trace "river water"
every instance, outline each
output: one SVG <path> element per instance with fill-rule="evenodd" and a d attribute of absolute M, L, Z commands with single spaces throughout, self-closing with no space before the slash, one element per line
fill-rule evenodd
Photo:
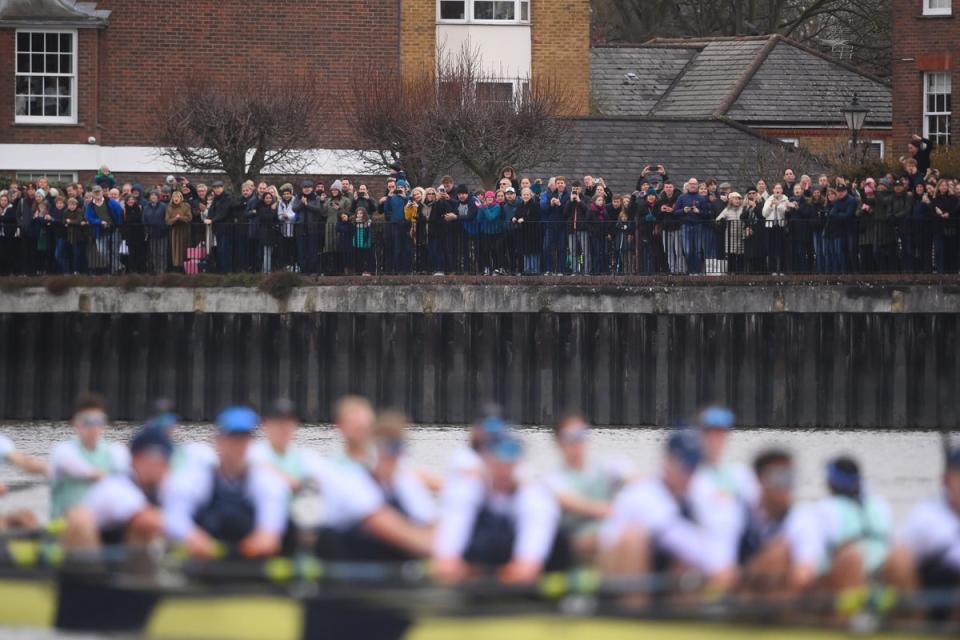
<path fill-rule="evenodd" d="M 797 430 L 736 430 L 730 440 L 728 455 L 730 460 L 748 464 L 759 450 L 774 445 L 787 448 L 796 454 L 799 470 L 798 498 L 811 499 L 824 495 L 823 466 L 829 458 L 844 452 L 858 457 L 871 489 L 889 500 L 898 518 L 903 518 L 913 503 L 937 491 L 942 464 L 941 434 L 931 431 Z M 655 473 L 667 430 L 655 428 L 597 428 L 592 435 L 593 456 L 616 456 L 631 461 L 641 473 Z M 410 452 L 416 465 L 441 473 L 451 452 L 466 440 L 466 429 L 461 426 L 416 426 L 410 431 Z M 54 444 L 71 436 L 70 427 L 64 422 L 38 422 L 26 423 L 0 423 L 0 432 L 14 440 L 21 451 L 43 457 Z M 549 429 L 530 427 L 522 429 L 529 465 L 534 472 L 548 471 L 558 462 Z M 298 441 L 326 455 L 339 451 L 337 431 L 328 425 L 307 425 L 299 432 Z M 29 507 L 44 516 L 48 507 L 48 491 L 43 485 L 16 492 L 0 499 L 0 508 Z M 213 432 L 211 425 L 185 425 L 177 439 L 209 440 Z M 126 442 L 135 428 L 130 425 L 115 425 L 108 433 L 108 439 Z M 0 466 L 0 482 L 20 482 L 26 478 L 8 466 Z"/>

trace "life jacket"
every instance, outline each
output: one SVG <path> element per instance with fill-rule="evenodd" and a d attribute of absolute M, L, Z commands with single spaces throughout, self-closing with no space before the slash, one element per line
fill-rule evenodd
<path fill-rule="evenodd" d="M 227 542 L 238 542 L 248 536 L 255 529 L 256 515 L 254 504 L 246 493 L 246 485 L 248 477 L 246 473 L 238 482 L 231 482 L 222 478 L 215 468 L 213 472 L 213 485 L 209 501 L 194 513 L 194 522 L 211 536 L 216 539 Z"/>

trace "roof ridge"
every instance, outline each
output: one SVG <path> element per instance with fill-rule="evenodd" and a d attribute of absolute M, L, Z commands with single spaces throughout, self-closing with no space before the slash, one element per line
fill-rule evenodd
<path fill-rule="evenodd" d="M 688 37 L 655 37 L 641 43 L 641 45 L 686 45 L 688 46 L 705 45 L 716 42 L 736 42 L 741 41 L 746 42 L 768 40 L 780 34 L 767 34 L 765 35 L 735 36 L 720 36 Z"/>
<path fill-rule="evenodd" d="M 691 66 L 697 59 L 702 50 L 691 56 L 677 74 L 672 78 L 670 83 L 666 90 L 663 92 L 648 112 L 649 115 L 653 115 L 667 96 L 669 96 L 687 72 Z"/>
<path fill-rule="evenodd" d="M 716 112 L 718 116 L 724 115 L 730 108 L 741 94 L 747 85 L 765 61 L 770 53 L 782 38 L 779 34 L 773 34 L 767 40 L 763 46 L 755 53 L 754 58 L 738 79 L 731 90 L 721 103 Z"/>
<path fill-rule="evenodd" d="M 780 36 L 780 38 L 783 42 L 800 50 L 808 53 L 873 81 L 884 85 L 890 88 L 891 84 L 890 79 L 884 79 L 867 72 L 854 65 L 832 57 L 824 53 L 788 37 Z"/>

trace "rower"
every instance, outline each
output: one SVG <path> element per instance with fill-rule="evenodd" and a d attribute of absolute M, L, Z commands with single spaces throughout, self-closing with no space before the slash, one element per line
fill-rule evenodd
<path fill-rule="evenodd" d="M 127 448 L 118 443 L 107 443 L 102 436 L 108 424 L 105 400 L 97 394 L 85 394 L 78 399 L 71 421 L 76 437 L 55 446 L 50 454 L 51 502 L 51 519 L 59 518 L 72 508 L 82 503 L 88 491 L 96 482 L 113 473 L 126 473 L 129 468 L 129 453 Z"/>
<path fill-rule="evenodd" d="M 672 433 L 667 440 L 665 460 L 661 474 L 657 477 L 637 481 L 627 486 L 614 500 L 610 516 L 601 527 L 598 540 L 601 552 L 601 568 L 606 575 L 635 577 L 652 573 L 661 574 L 682 568 L 691 568 L 705 575 L 714 589 L 723 591 L 731 585 L 736 574 L 732 561 L 708 530 L 696 521 L 689 499 L 689 491 L 696 472 L 703 458 L 702 446 L 697 431 L 681 429 Z M 634 599 L 637 605 L 646 604 L 645 596 L 641 594 Z"/>
<path fill-rule="evenodd" d="M 711 406 L 701 411 L 696 417 L 695 425 L 700 431 L 703 449 L 703 460 L 696 473 L 691 484 L 689 497 L 695 520 L 716 540 L 722 544 L 717 552 L 724 555 L 722 564 L 732 565 L 736 563 L 739 539 L 745 525 L 746 514 L 757 503 L 758 491 L 755 475 L 747 466 L 724 461 L 724 454 L 735 419 L 733 412 L 723 407 Z"/>
<path fill-rule="evenodd" d="M 588 458 L 588 444 L 590 431 L 582 414 L 570 413 L 563 416 L 554 426 L 554 437 L 562 458 L 561 468 L 549 477 L 548 483 L 563 510 L 562 527 L 570 536 L 575 550 L 585 560 L 593 559 L 596 549 L 596 533 L 600 524 L 609 514 L 612 501 L 632 473 L 629 463 L 611 459 L 600 464 Z"/>
<path fill-rule="evenodd" d="M 817 560 L 816 525 L 803 505 L 795 505 L 794 490 L 796 478 L 795 464 L 791 454 L 785 450 L 769 449 L 756 456 L 753 467 L 760 489 L 758 502 L 748 510 L 738 549 L 738 560 L 743 571 L 740 587 L 745 591 L 760 596 L 772 597 L 795 593 L 798 586 L 808 584 L 815 573 Z"/>
<path fill-rule="evenodd" d="M 168 471 L 173 445 L 162 430 L 146 427 L 136 433 L 130 443 L 131 464 L 129 474 L 114 474 L 99 481 L 88 492 L 81 505 L 73 508 L 66 515 L 67 524 L 64 536 L 64 546 L 75 549 L 95 549 L 103 545 L 147 546 L 163 534 L 163 514 L 160 508 L 162 489 Z"/>
<path fill-rule="evenodd" d="M 507 583 L 524 583 L 534 581 L 545 570 L 564 570 L 570 565 L 570 552 L 559 527 L 561 512 L 558 504 L 549 490 L 540 484 L 522 481 L 517 473 L 523 450 L 521 442 L 511 434 L 505 433 L 483 448 L 484 472 L 480 475 L 463 474 L 445 489 L 434 547 L 435 572 L 438 578 L 447 582 L 463 581 L 475 573 L 496 570 L 501 580 Z"/>
<path fill-rule="evenodd" d="M 507 424 L 500 416 L 500 410 L 498 406 L 490 404 L 484 410 L 470 426 L 469 440 L 466 446 L 461 446 L 453 452 L 450 462 L 446 471 L 447 481 L 462 475 L 473 476 L 481 476 L 485 470 L 483 452 L 486 446 L 495 440 L 507 430 Z"/>
<path fill-rule="evenodd" d="M 164 507 L 166 534 L 172 541 L 184 544 L 192 556 L 209 559 L 218 553 L 218 541 L 236 546 L 236 551 L 244 557 L 261 557 L 278 553 L 287 522 L 288 488 L 273 472 L 248 464 L 248 450 L 260 419 L 251 408 L 236 406 L 225 409 L 216 419 L 217 433 L 215 444 L 219 462 L 213 469 L 188 468 L 178 472 L 169 484 L 169 491 Z"/>
<path fill-rule="evenodd" d="M 36 475 L 46 475 L 48 472 L 46 462 L 17 450 L 14 442 L 5 436 L 0 435 L 0 464 L 7 463 L 29 474 Z M 35 529 L 39 524 L 35 514 L 29 509 L 19 509 L 10 513 L 4 514 L 0 513 L 0 531 L 7 529 Z M 9 489 L 0 481 L 0 496 L 4 495 Z"/>
<path fill-rule="evenodd" d="M 893 547 L 892 528 L 892 513 L 886 501 L 866 489 L 858 463 L 852 457 L 842 456 L 830 461 L 826 468 L 827 484 L 830 495 L 812 504 L 810 516 L 817 527 L 817 582 L 811 586 L 837 591 L 864 587 L 870 578 L 875 577 L 906 592 L 914 590 L 914 577 L 909 554 L 904 547 Z"/>
<path fill-rule="evenodd" d="M 251 445 L 249 454 L 251 462 L 262 466 L 276 474 L 287 486 L 292 495 L 300 491 L 307 479 L 315 476 L 322 462 L 319 455 L 313 451 L 297 445 L 294 442 L 300 423 L 296 407 L 288 398 L 278 398 L 263 416 L 262 431 L 264 437 Z"/>
<path fill-rule="evenodd" d="M 428 525 L 433 517 L 422 495 L 423 485 L 414 486 L 418 481 L 414 473 L 412 478 L 401 458 L 403 451 L 395 442 L 387 443 L 386 427 L 377 427 L 376 431 L 383 434 L 375 438 L 375 414 L 369 402 L 360 396 L 346 396 L 338 402 L 334 412 L 336 425 L 343 437 L 346 453 L 320 466 L 316 481 L 323 495 L 324 511 L 323 533 L 318 551 L 321 556 L 352 560 L 397 560 L 430 556 L 432 532 Z M 389 423 L 404 422 L 405 418 L 389 418 Z M 397 474 L 403 478 L 398 489 Z M 394 434 L 395 424 L 389 431 Z"/>
<path fill-rule="evenodd" d="M 942 477 L 943 489 L 942 495 L 924 500 L 911 511 L 900 537 L 916 564 L 920 584 L 924 589 L 937 590 L 954 590 L 960 588 L 960 446 L 948 452 L 945 469 Z M 935 606 L 930 608 L 930 616 L 936 620 L 945 620 L 951 611 L 949 607 Z M 955 604 L 953 608 L 954 613 L 960 612 L 960 604 Z"/>
<path fill-rule="evenodd" d="M 178 442 L 174 439 L 175 431 L 181 427 L 180 418 L 177 414 L 170 410 L 163 410 L 150 419 L 143 428 L 161 430 L 173 443 L 173 452 L 170 459 L 170 473 L 176 473 L 185 468 L 196 466 L 208 469 L 216 466 L 217 460 L 216 453 L 209 444 L 197 442 Z"/>
<path fill-rule="evenodd" d="M 338 496 L 332 498 L 335 505 L 354 501 L 354 495 L 363 496 L 362 500 L 375 507 L 367 517 L 353 518 L 352 524 L 339 518 L 336 555 L 343 559 L 370 561 L 400 561 L 428 556 L 432 540 L 432 528 L 436 515 L 434 500 L 427 486 L 406 458 L 406 417 L 400 413 L 388 412 L 378 416 L 373 430 L 374 438 L 375 461 L 372 468 L 362 475 L 340 466 L 341 478 L 326 478 L 327 487 L 336 486 Z M 385 535 L 389 530 L 380 520 L 393 522 L 395 531 Z"/>

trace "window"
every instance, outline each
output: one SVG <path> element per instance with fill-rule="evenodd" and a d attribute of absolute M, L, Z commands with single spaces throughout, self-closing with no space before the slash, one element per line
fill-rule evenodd
<path fill-rule="evenodd" d="M 868 146 L 868 156 L 882 160 L 885 155 L 885 145 L 883 140 L 869 140 L 867 144 Z"/>
<path fill-rule="evenodd" d="M 783 143 L 794 147 L 799 149 L 799 142 L 798 138 L 779 138 L 779 141 Z"/>
<path fill-rule="evenodd" d="M 926 72 L 923 78 L 924 103 L 923 108 L 923 127 L 924 135 L 937 145 L 946 145 L 950 143 L 951 98 L 952 88 L 951 76 L 949 72 Z"/>
<path fill-rule="evenodd" d="M 922 14 L 930 16 L 947 15 L 952 15 L 952 0 L 922 0 Z"/>
<path fill-rule="evenodd" d="M 16 176 L 17 182 L 35 182 L 41 178 L 46 177 L 51 185 L 71 183 L 77 182 L 77 176 L 76 172 L 62 171 L 32 172 L 23 172 L 17 171 Z"/>
<path fill-rule="evenodd" d="M 483 82 L 476 85 L 477 97 L 478 101 L 512 103 L 514 95 L 514 83 L 510 82 Z"/>
<path fill-rule="evenodd" d="M 469 22 L 529 22 L 529 0 L 438 0 L 438 12 L 440 21 Z"/>
<path fill-rule="evenodd" d="M 75 31 L 56 31 L 18 30 L 16 34 L 15 110 L 15 122 L 20 123 L 73 123 L 77 122 L 76 103 L 77 35 Z"/>

